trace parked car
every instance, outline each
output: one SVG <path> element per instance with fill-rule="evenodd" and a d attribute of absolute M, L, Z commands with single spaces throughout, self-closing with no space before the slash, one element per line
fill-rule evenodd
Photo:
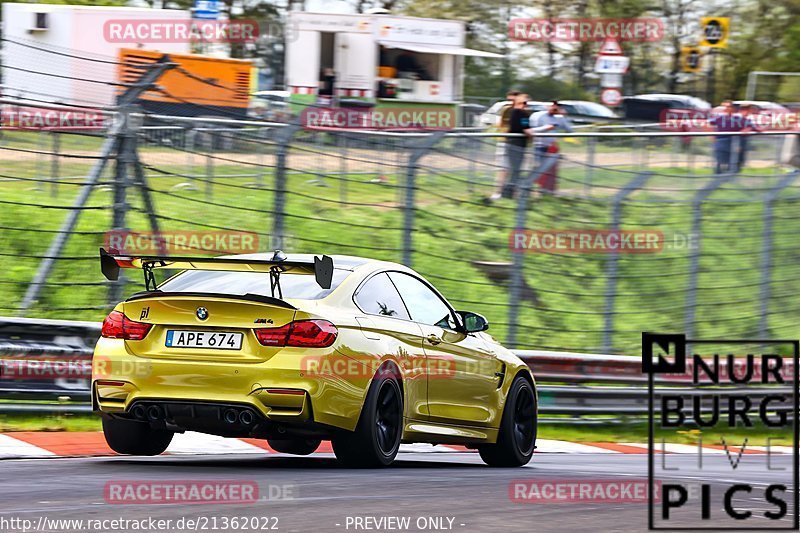
<path fill-rule="evenodd" d="M 654 122 L 661 122 L 665 110 L 676 109 L 683 109 L 703 111 L 710 111 L 712 106 L 707 102 L 699 98 L 691 96 L 671 94 L 647 94 L 643 95 L 629 96 L 624 97 L 622 106 L 623 110 L 624 118 L 628 120 L 640 120 Z"/>
<path fill-rule="evenodd" d="M 777 103 L 769 101 L 745 100 L 737 100 L 732 102 L 736 110 L 737 110 L 744 106 L 749 106 L 753 112 L 770 114 L 781 113 L 787 113 L 791 112 L 789 108 Z"/>
<path fill-rule="evenodd" d="M 479 116 L 478 125 L 485 128 L 494 128 L 499 126 L 501 116 L 504 109 L 510 105 L 509 100 L 503 100 L 494 103 L 483 113 Z"/>
<path fill-rule="evenodd" d="M 797 111 L 792 111 L 789 107 L 769 101 L 743 100 L 738 100 L 732 102 L 736 111 L 745 106 L 749 107 L 751 116 L 761 130 L 767 130 L 772 129 L 777 130 L 783 130 L 796 128 L 797 124 L 796 115 Z"/>
<path fill-rule="evenodd" d="M 590 101 L 578 100 L 564 100 L 558 102 L 573 123 L 588 123 L 607 122 L 619 118 L 613 111 L 605 106 Z M 490 128 L 499 126 L 502 113 L 511 104 L 506 100 L 494 103 L 480 118 L 479 123 L 481 127 Z M 545 110 L 550 106 L 550 101 L 528 101 L 527 109 L 532 112 Z"/>
<path fill-rule="evenodd" d="M 559 100 L 560 106 L 567 114 L 573 122 L 579 123 L 583 122 L 585 123 L 608 122 L 613 121 L 619 118 L 617 114 L 609 108 L 601 104 L 589 101 L 581 100 Z"/>

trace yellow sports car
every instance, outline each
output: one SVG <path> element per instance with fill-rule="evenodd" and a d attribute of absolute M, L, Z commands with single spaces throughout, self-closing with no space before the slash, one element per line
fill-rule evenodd
<path fill-rule="evenodd" d="M 444 297 L 419 274 L 400 264 L 346 256 L 287 256 L 281 252 L 212 258 L 122 255 L 100 249 L 101 269 L 107 279 L 117 280 L 120 267 L 143 269 L 146 289 L 119 303 L 104 321 L 93 359 L 92 407 L 102 415 L 105 438 L 112 449 L 122 454 L 158 455 L 167 448 L 175 432 L 196 431 L 222 436 L 266 439 L 277 452 L 305 455 L 314 452 L 323 440 L 330 439 L 337 459 L 351 466 L 380 466 L 392 463 L 402 442 L 461 444 L 478 450 L 485 463 L 494 466 L 520 466 L 532 459 L 537 429 L 537 398 L 534 379 L 526 364 L 486 333 L 487 320 L 478 314 L 454 310 Z M 155 272 L 159 269 L 182 271 L 157 286 Z"/>

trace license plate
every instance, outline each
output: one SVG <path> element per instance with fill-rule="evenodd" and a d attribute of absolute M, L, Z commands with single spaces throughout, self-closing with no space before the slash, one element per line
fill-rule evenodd
<path fill-rule="evenodd" d="M 243 334 L 235 332 L 229 332 L 207 331 L 203 332 L 197 331 L 168 330 L 165 343 L 165 347 L 180 348 L 199 348 L 216 349 L 237 350 L 241 349 Z"/>

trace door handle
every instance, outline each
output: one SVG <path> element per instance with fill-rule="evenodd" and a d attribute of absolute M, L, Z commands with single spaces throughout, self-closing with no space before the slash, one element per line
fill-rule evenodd
<path fill-rule="evenodd" d="M 442 339 L 436 335 L 432 334 L 426 337 L 426 339 L 429 343 L 433 345 L 437 345 L 441 343 Z"/>

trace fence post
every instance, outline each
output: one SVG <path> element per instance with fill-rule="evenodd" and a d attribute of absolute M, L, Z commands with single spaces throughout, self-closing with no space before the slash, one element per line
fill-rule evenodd
<path fill-rule="evenodd" d="M 613 340 L 615 307 L 619 254 L 615 249 L 610 255 L 607 264 L 607 280 L 605 296 L 604 325 L 602 347 L 602 353 L 607 354 L 613 352 Z M 646 172 L 637 175 L 622 188 L 612 199 L 612 214 L 611 231 L 619 231 L 622 223 L 623 201 L 633 192 L 641 188 L 654 173 Z"/>
<path fill-rule="evenodd" d="M 57 196 L 58 192 L 58 181 L 60 178 L 60 134 L 56 131 L 51 132 L 52 140 L 51 172 L 51 197 Z"/>
<path fill-rule="evenodd" d="M 216 138 L 214 134 L 208 134 L 209 141 L 209 145 L 207 148 L 208 152 L 206 154 L 206 178 L 205 197 L 208 202 L 213 198 L 214 163 L 212 154 Z"/>
<path fill-rule="evenodd" d="M 339 191 L 340 201 L 343 205 L 347 203 L 348 191 L 348 138 L 346 133 L 343 132 L 338 135 L 338 139 L 341 141 L 340 152 L 339 185 Z"/>
<path fill-rule="evenodd" d="M 468 174 L 467 189 L 470 196 L 474 191 L 474 185 L 478 180 L 476 174 L 476 158 L 480 157 L 481 147 L 479 143 L 479 139 L 469 135 L 465 137 L 466 145 L 469 149 L 468 160 Z"/>
<path fill-rule="evenodd" d="M 35 181 L 33 186 L 37 192 L 43 190 L 42 181 L 45 176 L 45 170 L 46 134 L 44 130 L 40 130 L 37 134 L 37 147 L 35 163 L 35 176 L 38 181 Z"/>
<path fill-rule="evenodd" d="M 141 195 L 144 208 L 144 213 L 147 217 L 149 221 L 151 230 L 156 239 L 156 244 L 159 255 L 169 255 L 166 246 L 166 242 L 161 232 L 157 214 L 155 208 L 154 200 L 151 194 L 151 189 L 148 182 L 139 153 L 139 144 L 142 138 L 138 133 L 131 136 L 131 157 L 133 161 L 133 182 L 139 189 Z M 137 125 L 141 128 L 141 123 Z"/>
<path fill-rule="evenodd" d="M 774 135 L 768 137 L 769 141 L 773 142 L 775 146 L 773 173 L 777 173 L 783 165 L 782 161 L 781 163 L 782 155 L 783 141 L 786 137 L 782 135 Z M 752 152 L 755 153 L 755 148 L 751 147 Z M 755 144 L 755 139 L 750 143 Z"/>
<path fill-rule="evenodd" d="M 266 160 L 266 153 L 269 145 L 268 141 L 269 129 L 258 129 L 254 135 L 258 152 L 258 166 L 256 180 L 256 188 L 264 188 L 264 175 L 267 167 Z"/>
<path fill-rule="evenodd" d="M 408 267 L 412 267 L 413 253 L 413 235 L 415 203 L 416 183 L 416 175 L 419 168 L 419 160 L 436 144 L 444 137 L 446 132 L 442 131 L 437 131 L 425 137 L 419 145 L 413 149 L 409 157 L 407 164 L 406 178 L 404 188 L 404 207 L 402 247 L 402 263 Z"/>
<path fill-rule="evenodd" d="M 800 172 L 795 171 L 785 177 L 764 196 L 764 207 L 762 239 L 760 295 L 760 321 L 758 335 L 758 339 L 767 339 L 769 324 L 768 320 L 769 300 L 771 292 L 772 257 L 773 241 L 773 225 L 774 215 L 773 211 L 774 203 L 780 193 L 794 181 L 799 176 Z"/>
<path fill-rule="evenodd" d="M 512 247 L 512 266 L 509 293 L 509 307 L 508 330 L 506 342 L 512 349 L 517 346 L 516 337 L 518 323 L 520 303 L 524 278 L 523 269 L 524 265 L 523 250 L 517 251 Z M 528 205 L 534 182 L 542 173 L 547 172 L 559 161 L 559 154 L 545 154 L 541 159 L 540 163 L 529 172 L 527 179 L 523 178 L 519 184 L 516 210 L 515 215 L 515 224 L 514 233 L 525 231 Z"/>
<path fill-rule="evenodd" d="M 707 197 L 722 185 L 735 178 L 736 174 L 723 174 L 718 176 L 696 193 L 692 201 L 692 236 L 696 236 L 696 246 L 690 249 L 689 283 L 687 288 L 686 309 L 684 332 L 687 338 L 694 337 L 697 289 L 702 242 L 702 206 Z"/>
<path fill-rule="evenodd" d="M 273 214 L 273 241 L 283 247 L 285 240 L 285 223 L 284 218 L 286 202 L 287 182 L 287 156 L 291 140 L 295 133 L 302 128 L 297 124 L 292 124 L 277 132 L 276 139 L 278 146 L 276 154 L 275 184 L 274 189 Z"/>
<path fill-rule="evenodd" d="M 588 137 L 588 144 L 587 163 L 585 177 L 584 191 L 587 195 L 591 192 L 595 162 L 596 142 L 596 137 Z"/>
<path fill-rule="evenodd" d="M 197 133 L 195 128 L 192 124 L 186 133 L 186 154 L 187 158 L 186 162 L 187 168 L 187 178 L 192 179 L 194 176 L 194 152 L 196 148 L 196 137 Z"/>
<path fill-rule="evenodd" d="M 132 164 L 136 161 L 135 142 L 135 131 L 132 122 L 132 109 L 130 105 L 120 109 L 118 116 L 121 126 L 119 137 L 113 184 L 112 229 L 116 232 L 124 232 L 126 228 L 126 217 L 128 209 L 127 192 L 129 184 L 129 177 L 128 173 Z M 120 272 L 118 279 L 110 284 L 108 296 L 108 304 L 113 305 L 120 300 L 126 281 L 124 273 Z"/>

